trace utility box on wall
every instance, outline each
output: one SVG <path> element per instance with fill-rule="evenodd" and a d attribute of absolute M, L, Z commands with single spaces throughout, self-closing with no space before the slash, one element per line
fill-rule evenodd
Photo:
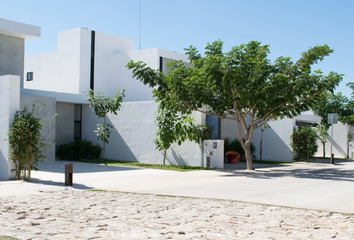
<path fill-rule="evenodd" d="M 224 167 L 224 140 L 205 140 L 203 143 L 203 167 L 219 168 L 223 169 Z"/>

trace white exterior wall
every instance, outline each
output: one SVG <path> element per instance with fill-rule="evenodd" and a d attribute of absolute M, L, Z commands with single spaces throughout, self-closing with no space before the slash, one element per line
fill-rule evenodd
<path fill-rule="evenodd" d="M 90 79 L 91 33 L 88 29 L 82 28 L 66 31 L 58 33 L 58 50 L 59 51 L 29 56 L 25 56 L 25 72 L 33 72 L 33 81 L 24 81 L 24 88 L 57 92 L 74 93 L 78 94 L 89 89 Z"/>
<path fill-rule="evenodd" d="M 110 159 L 142 162 L 156 164 L 161 164 L 163 159 L 163 153 L 158 151 L 153 141 L 156 137 L 155 112 L 157 109 L 157 103 L 151 101 L 123 103 L 118 115 L 110 114 L 107 115 L 107 122 L 114 126 L 108 145 L 106 145 L 106 158 Z M 202 158 L 201 145 L 191 142 L 185 142 L 180 147 L 176 143 L 167 151 L 166 163 L 174 165 L 178 164 L 183 165 L 201 166 Z M 96 124 L 103 120 L 94 116 L 92 111 L 86 104 L 83 108 L 83 138 L 97 143 L 97 135 L 93 132 L 96 128 Z M 197 123 L 201 122 L 202 115 L 196 112 L 192 115 L 195 119 Z"/>
<path fill-rule="evenodd" d="M 31 89 L 79 94 L 81 94 L 89 89 L 90 85 L 91 49 L 91 30 L 84 28 L 80 28 L 58 33 L 58 51 L 49 53 L 27 56 L 25 60 L 25 72 L 33 72 L 34 81 L 25 81 L 24 88 Z M 132 72 L 126 69 L 127 63 L 132 60 L 137 61 L 144 61 L 149 66 L 154 69 L 159 69 L 159 56 L 188 62 L 188 58 L 183 54 L 156 48 L 152 49 L 133 51 L 133 41 L 131 40 L 98 32 L 95 32 L 94 87 L 95 91 L 103 91 L 105 95 L 112 95 L 114 91 L 118 88 L 126 90 L 126 97 L 124 101 L 144 101 L 153 99 L 151 94 L 152 88 L 145 86 L 138 81 L 132 78 Z"/>
<path fill-rule="evenodd" d="M 353 141 L 350 141 L 349 146 L 349 150 L 348 152 L 347 136 L 349 132 L 347 131 L 351 130 L 352 135 L 354 133 L 353 129 L 346 125 L 344 125 L 340 122 L 337 122 L 339 123 L 333 125 L 333 137 L 332 139 L 331 133 L 331 129 L 332 127 L 329 128 L 328 134 L 329 134 L 327 143 L 325 145 L 325 153 L 326 157 L 330 157 L 331 155 L 331 142 L 332 144 L 332 154 L 333 152 L 335 158 L 346 158 L 347 156 L 347 151 L 349 156 L 349 157 L 353 158 L 354 152 L 354 148 Z M 318 150 L 316 154 L 317 157 L 323 157 L 323 145 L 318 139 Z"/>
<path fill-rule="evenodd" d="M 263 130 L 262 143 L 262 160 L 268 160 L 291 162 L 293 159 L 292 149 L 290 145 L 290 137 L 293 131 L 294 127 L 294 120 L 289 118 L 279 119 L 280 120 L 268 122 L 269 128 Z M 255 156 L 256 154 L 256 159 L 260 159 L 260 129 L 256 129 L 254 132 L 253 139 L 252 141 L 256 148 Z"/>
<path fill-rule="evenodd" d="M 5 76 L 0 76 L 0 100 L 1 104 L 0 113 L 0 172 L 0 179 L 7 180 L 15 177 L 14 172 L 12 172 L 13 166 L 10 159 L 10 154 L 9 143 L 6 139 L 8 138 L 7 133 L 14 119 L 14 115 L 16 111 L 20 109 L 20 76 L 7 75 Z"/>

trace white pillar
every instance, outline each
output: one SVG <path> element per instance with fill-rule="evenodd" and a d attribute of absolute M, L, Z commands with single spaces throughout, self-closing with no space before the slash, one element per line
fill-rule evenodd
<path fill-rule="evenodd" d="M 6 139 L 8 138 L 7 133 L 8 132 L 14 117 L 15 112 L 20 109 L 20 76 L 8 75 L 0 76 L 0 179 L 7 180 L 16 176 L 12 170 L 13 166 L 9 158 L 10 153 L 9 144 Z"/>

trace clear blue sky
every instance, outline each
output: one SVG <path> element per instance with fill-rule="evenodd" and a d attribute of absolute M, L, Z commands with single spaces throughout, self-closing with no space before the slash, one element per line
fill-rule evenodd
<path fill-rule="evenodd" d="M 300 53 L 316 45 L 328 44 L 335 52 L 316 67 L 321 69 L 325 74 L 332 70 L 345 75 L 344 79 L 337 90 L 349 96 L 352 91 L 344 85 L 348 82 L 354 82 L 353 58 L 354 54 L 354 0 L 174 0 L 141 0 L 141 45 L 142 49 L 158 47 L 183 53 L 185 48 L 194 44 L 202 53 L 207 42 L 211 42 L 219 39 L 224 42 L 224 50 L 228 51 L 231 47 L 255 40 L 259 41 L 270 46 L 271 53 L 268 57 L 272 60 L 279 56 L 289 56 L 296 60 L 300 57 Z M 41 26 L 42 38 L 26 41 L 26 55 L 48 52 L 56 50 L 58 32 L 80 27 L 86 27 L 93 30 L 134 40 L 135 44 L 134 48 L 139 50 L 139 0 L 0 0 L 0 18 Z"/>

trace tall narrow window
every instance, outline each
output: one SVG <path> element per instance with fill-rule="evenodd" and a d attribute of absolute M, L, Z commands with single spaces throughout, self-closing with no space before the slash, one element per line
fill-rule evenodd
<path fill-rule="evenodd" d="M 81 139 L 81 135 L 82 121 L 82 105 L 74 105 L 74 138 L 77 139 Z"/>
<path fill-rule="evenodd" d="M 33 72 L 27 72 L 27 81 L 33 81 Z"/>

